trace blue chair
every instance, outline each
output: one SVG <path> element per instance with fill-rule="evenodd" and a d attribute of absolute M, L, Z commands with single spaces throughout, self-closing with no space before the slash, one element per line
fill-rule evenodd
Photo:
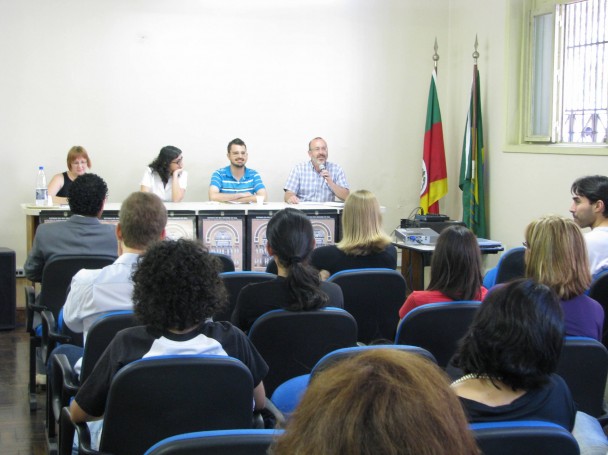
<path fill-rule="evenodd" d="M 144 455 L 197 455 L 201 454 L 218 455 L 266 455 L 268 449 L 275 438 L 283 434 L 283 430 L 251 429 L 244 430 L 234 430 L 206 431 L 183 434 L 167 438 L 157 443 L 146 451 Z"/>
<path fill-rule="evenodd" d="M 355 346 L 357 342 L 357 324 L 353 317 L 346 311 L 338 308 L 327 307 L 319 310 L 294 312 L 285 310 L 275 310 L 265 313 L 256 320 L 250 329 L 248 335 L 250 340 L 265 360 L 269 367 L 269 372 L 263 381 L 267 396 L 271 396 L 277 386 L 294 377 L 310 372 L 319 359 L 328 353 L 340 348 Z"/>
<path fill-rule="evenodd" d="M 393 340 L 399 319 L 398 312 L 406 298 L 406 284 L 402 274 L 392 269 L 374 268 L 344 270 L 332 275 L 327 281 L 337 284 L 341 287 L 344 298 L 344 309 L 353 315 L 358 325 L 358 341 L 367 345 L 376 340 Z"/>
<path fill-rule="evenodd" d="M 557 455 L 580 455 L 578 443 L 570 432 L 557 424 L 541 421 L 509 421 L 507 422 L 471 423 L 470 427 L 481 450 L 484 455 L 542 455 L 546 454 Z"/>
<path fill-rule="evenodd" d="M 360 346 L 338 349 L 327 354 L 320 359 L 309 374 L 298 376 L 287 381 L 277 387 L 272 395 L 271 400 L 278 410 L 287 416 L 295 410 L 308 386 L 310 379 L 325 369 L 344 359 L 365 351 L 383 349 L 395 349 L 423 356 L 433 363 L 437 363 L 433 355 L 425 349 L 416 346 L 398 345 L 372 345 L 368 346 Z"/>
<path fill-rule="evenodd" d="M 276 278 L 276 275 L 270 273 L 250 271 L 234 271 L 221 273 L 220 276 L 228 292 L 228 303 L 222 311 L 214 315 L 213 319 L 216 321 L 230 321 L 232 313 L 236 305 L 238 296 L 242 288 L 249 284 L 269 281 Z"/>
<path fill-rule="evenodd" d="M 604 310 L 605 317 L 604 319 L 602 343 L 608 348 L 608 270 L 599 273 L 595 276 L 589 290 L 589 296 L 600 303 Z"/>
<path fill-rule="evenodd" d="M 225 356 L 183 356 L 150 357 L 130 363 L 117 372 L 112 381 L 107 399 L 99 452 L 90 449 L 90 435 L 86 424 L 75 424 L 79 436 L 80 454 L 110 453 L 114 455 L 128 455 L 141 454 L 164 438 L 180 434 L 198 431 L 251 428 L 253 423 L 253 380 L 249 369 L 237 359 Z M 68 407 L 64 407 L 61 414 L 60 445 L 61 455 L 69 454 L 71 450 L 71 432 L 67 431 L 72 424 Z"/>
<path fill-rule="evenodd" d="M 604 408 L 604 392 L 608 375 L 608 351 L 603 344 L 594 339 L 585 337 L 573 337 L 567 336 L 565 340 L 556 372 L 565 380 L 577 405 L 577 409 L 594 417 L 606 419 Z"/>
<path fill-rule="evenodd" d="M 497 284 L 504 283 L 517 278 L 521 278 L 525 276 L 525 247 L 515 247 L 503 253 L 496 267 L 488 271 L 484 277 L 483 282 L 484 287 L 489 289 Z"/>
<path fill-rule="evenodd" d="M 435 357 L 439 366 L 445 369 L 456 350 L 460 339 L 464 336 L 481 304 L 479 301 L 453 301 L 423 305 L 412 310 L 400 321 L 395 340 L 395 344 L 401 344 L 418 346 L 427 350 Z"/>

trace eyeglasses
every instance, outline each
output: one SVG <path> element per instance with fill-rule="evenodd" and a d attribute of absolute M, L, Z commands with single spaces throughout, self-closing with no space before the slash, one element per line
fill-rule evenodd
<path fill-rule="evenodd" d="M 178 165 L 182 163 L 183 159 L 183 157 L 179 157 L 179 158 L 170 162 L 173 164 L 178 164 Z"/>

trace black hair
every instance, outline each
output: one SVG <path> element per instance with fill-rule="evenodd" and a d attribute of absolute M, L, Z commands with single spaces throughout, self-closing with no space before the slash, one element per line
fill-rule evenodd
<path fill-rule="evenodd" d="M 571 189 L 572 194 L 585 197 L 592 203 L 602 200 L 604 207 L 604 212 L 601 214 L 605 217 L 608 217 L 608 177 L 600 175 L 596 175 L 592 176 L 588 176 L 579 178 L 572 184 Z"/>
<path fill-rule="evenodd" d="M 320 289 L 320 280 L 318 272 L 308 263 L 310 255 L 314 247 L 314 235 L 311 222 L 305 214 L 295 208 L 286 208 L 276 213 L 268 223 L 266 235 L 269 246 L 277 257 L 282 266 L 288 269 L 288 275 L 286 279 L 291 299 L 286 308 L 292 310 L 312 310 L 326 306 L 329 300 L 328 295 Z"/>
<path fill-rule="evenodd" d="M 152 170 L 157 172 L 161 178 L 164 184 L 166 185 L 170 176 L 170 172 L 169 170 L 171 162 L 180 156 L 182 152 L 179 148 L 172 146 L 166 146 L 161 149 L 159 155 L 148 165 Z"/>
<path fill-rule="evenodd" d="M 222 267 L 219 259 L 208 253 L 202 242 L 181 239 L 176 241 L 170 240 L 159 241 L 150 246 L 145 254 L 140 257 L 137 268 L 133 275 L 134 288 L 132 297 L 136 316 L 146 325 L 161 331 L 170 329 L 183 330 L 193 327 L 222 310 L 227 300 L 227 291 L 219 275 Z"/>
<path fill-rule="evenodd" d="M 448 227 L 442 231 L 438 239 L 431 261 L 431 278 L 427 289 L 439 291 L 453 300 L 479 300 L 482 283 L 481 260 L 481 254 L 477 239 L 473 232 L 466 227 L 457 225 Z"/>
<path fill-rule="evenodd" d="M 227 152 L 230 152 L 231 146 L 234 145 L 242 146 L 246 148 L 246 143 L 245 145 L 244 141 L 239 138 L 236 138 L 234 139 L 228 143 L 227 150 Z"/>
<path fill-rule="evenodd" d="M 99 215 L 103 207 L 104 202 L 108 195 L 108 188 L 106 182 L 96 174 L 88 173 L 80 176 L 75 179 L 69 189 L 67 198 L 71 210 L 74 214 L 93 217 Z"/>
<path fill-rule="evenodd" d="M 493 289 L 483 302 L 465 336 L 461 339 L 458 350 L 453 360 L 454 365 L 462 369 L 466 374 L 486 375 L 493 379 L 499 380 L 514 389 L 530 390 L 541 386 L 547 382 L 549 375 L 555 372 L 563 344 L 564 330 L 563 316 L 559 298 L 549 287 L 527 279 L 518 279 Z"/>

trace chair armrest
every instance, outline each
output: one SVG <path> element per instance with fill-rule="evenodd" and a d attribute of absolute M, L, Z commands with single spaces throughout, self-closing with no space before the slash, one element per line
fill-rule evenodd
<path fill-rule="evenodd" d="M 68 406 L 72 397 L 76 395 L 80 385 L 75 379 L 76 375 L 65 354 L 56 354 L 49 360 L 54 362 L 52 370 L 53 372 L 53 377 L 50 382 L 50 389 L 46 392 L 51 394 L 49 402 L 52 407 L 52 411 L 56 420 L 59 421 L 61 409 Z"/>
<path fill-rule="evenodd" d="M 78 453 L 81 455 L 113 455 L 106 452 L 102 452 L 91 449 L 91 441 L 89 429 L 86 423 L 76 423 L 72 422 L 69 410 L 69 408 L 65 407 L 61 410 L 59 450 L 58 455 L 71 455 L 73 442 L 74 430 L 78 434 L 79 442 L 79 448 Z"/>
<path fill-rule="evenodd" d="M 261 411 L 254 411 L 252 428 L 265 429 L 281 428 L 285 425 L 286 419 L 282 412 L 276 407 L 269 398 L 266 398 L 265 406 Z"/>
<path fill-rule="evenodd" d="M 72 342 L 72 337 L 61 332 L 59 327 L 52 312 L 48 310 L 43 310 L 41 313 L 42 324 L 41 345 L 41 358 L 46 365 L 49 356 L 53 349 L 60 343 L 64 344 Z"/>
<path fill-rule="evenodd" d="M 34 286 L 30 285 L 26 285 L 24 288 L 26 313 L 27 317 L 26 322 L 26 331 L 31 334 L 35 333 L 34 332 L 33 321 L 34 312 L 35 300 L 35 290 Z"/>

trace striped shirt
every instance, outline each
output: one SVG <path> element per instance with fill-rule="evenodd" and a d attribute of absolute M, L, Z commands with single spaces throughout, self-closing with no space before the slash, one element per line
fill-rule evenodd
<path fill-rule="evenodd" d="M 254 170 L 249 168 L 245 168 L 245 172 L 243 176 L 240 180 L 236 180 L 233 176 L 229 165 L 214 172 L 211 177 L 210 186 L 216 186 L 220 191 L 220 193 L 232 193 L 232 194 L 248 192 L 255 195 L 259 190 L 266 188 L 265 187 L 259 174 Z"/>

